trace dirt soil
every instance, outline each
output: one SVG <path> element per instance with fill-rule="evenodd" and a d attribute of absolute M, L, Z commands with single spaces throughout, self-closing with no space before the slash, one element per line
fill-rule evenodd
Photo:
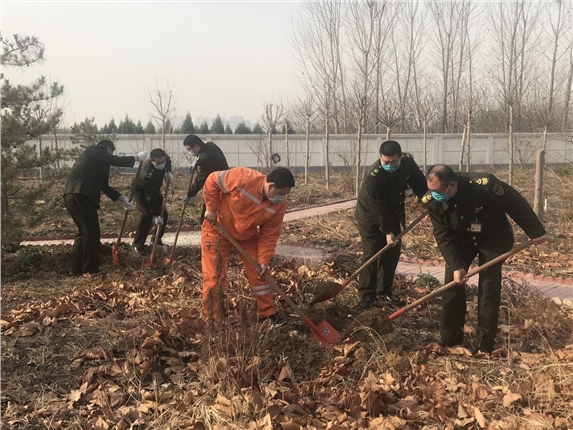
<path fill-rule="evenodd" d="M 276 306 L 287 322 L 282 328 L 260 321 L 238 256 L 231 255 L 225 299 L 226 319 L 209 324 L 202 320 L 200 250 L 195 248 L 177 251 L 177 265 L 141 270 L 141 260 L 123 243 L 120 248 L 122 268 L 113 267 L 110 246 L 102 246 L 103 275 L 68 276 L 71 247 L 28 247 L 2 256 L 2 374 L 1 395 L 2 427 L 9 429 L 378 429 L 573 429 L 573 309 L 556 304 L 526 284 L 504 279 L 496 351 L 475 356 L 469 352 L 476 330 L 476 288 L 469 287 L 465 342 L 458 347 L 442 349 L 436 342 L 439 338 L 440 298 L 433 299 L 389 323 L 385 317 L 398 309 L 387 305 L 360 313 L 355 282 L 344 288 L 336 298 L 309 306 L 319 286 L 344 280 L 358 267 L 360 249 L 351 211 L 286 224 L 282 239 L 339 247 L 340 254 L 323 265 L 275 258 L 271 275 L 295 303 L 299 305 L 314 324 L 325 320 L 343 335 L 335 344 L 326 347 L 310 338 L 310 327 L 278 297 Z M 547 274 L 566 274 L 571 269 L 569 235 L 571 227 L 571 177 L 559 177 L 565 183 L 547 195 L 551 210 L 547 213 L 548 244 L 521 254 L 510 266 Z M 405 254 L 439 259 L 428 225 L 414 231 L 404 243 Z M 408 304 L 436 288 L 431 281 L 396 279 L 395 292 Z M 316 185 L 301 189 L 300 205 L 348 195 L 318 192 Z M 108 226 L 115 225 L 121 210 L 100 211 Z M 55 214 L 43 224 L 44 229 L 54 220 L 68 223 L 66 216 Z M 555 185 L 548 175 L 549 191 Z"/>

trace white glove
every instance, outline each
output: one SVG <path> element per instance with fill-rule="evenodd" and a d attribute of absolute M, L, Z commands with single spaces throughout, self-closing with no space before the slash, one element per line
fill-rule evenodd
<path fill-rule="evenodd" d="M 155 216 L 154 220 L 157 226 L 158 225 L 163 225 L 163 218 L 160 216 Z"/>
<path fill-rule="evenodd" d="M 195 171 L 196 166 L 196 162 L 192 163 L 189 167 L 189 170 L 190 174 L 193 174 L 194 169 Z"/>
<path fill-rule="evenodd" d="M 141 162 L 145 161 L 148 157 L 148 152 L 146 151 L 142 151 L 140 152 L 134 156 L 137 162 Z"/>
<path fill-rule="evenodd" d="M 133 208 L 133 203 L 130 202 L 127 198 L 122 195 L 116 200 L 122 203 L 126 211 L 131 211 Z"/>
<path fill-rule="evenodd" d="M 165 175 L 164 180 L 165 178 L 166 183 L 171 184 L 173 181 L 173 174 L 170 172 L 166 172 Z"/>

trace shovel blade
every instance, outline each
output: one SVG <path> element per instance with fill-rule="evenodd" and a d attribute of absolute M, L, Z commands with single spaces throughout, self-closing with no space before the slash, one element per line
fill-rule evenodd
<path fill-rule="evenodd" d="M 177 264 L 177 261 L 178 260 L 167 257 L 163 260 L 163 264 L 167 266 L 169 265 L 173 265 Z"/>
<path fill-rule="evenodd" d="M 310 304 L 311 306 L 317 303 L 321 303 L 334 297 L 340 293 L 344 289 L 344 285 L 333 282 L 330 282 L 324 285 L 323 285 L 312 300 Z"/>
<path fill-rule="evenodd" d="M 142 264 L 142 269 L 151 268 L 155 268 L 157 267 L 154 262 L 154 256 L 152 255 L 149 261 L 143 261 Z"/>
<path fill-rule="evenodd" d="M 310 338 L 317 341 L 326 346 L 335 343 L 339 338 L 341 336 L 340 333 L 325 320 L 323 320 L 314 327 L 311 331 Z"/>

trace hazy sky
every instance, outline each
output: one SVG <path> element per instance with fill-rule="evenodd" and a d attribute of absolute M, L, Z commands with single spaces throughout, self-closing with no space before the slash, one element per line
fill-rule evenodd
<path fill-rule="evenodd" d="M 198 116 L 214 118 L 218 112 L 226 119 L 238 114 L 255 123 L 262 114 L 263 100 L 276 101 L 294 96 L 298 89 L 295 77 L 295 68 L 288 39 L 291 15 L 297 15 L 298 2 L 290 2 L 47 2 L 2 1 L 1 22 L 3 38 L 16 33 L 23 35 L 36 35 L 45 45 L 45 63 L 21 70 L 4 70 L 5 76 L 15 83 L 28 83 L 42 74 L 65 85 L 68 126 L 92 116 L 100 127 L 113 116 L 117 124 L 127 114 L 134 120 L 140 119 L 145 127 L 149 116 L 148 91 L 168 83 L 176 99 L 177 115 L 182 117 L 189 110 L 195 122 Z"/>

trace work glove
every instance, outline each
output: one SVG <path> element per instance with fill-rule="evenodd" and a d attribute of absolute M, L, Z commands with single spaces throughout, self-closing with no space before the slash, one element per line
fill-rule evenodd
<path fill-rule="evenodd" d="M 187 204 L 188 204 L 190 200 L 190 196 L 187 194 L 185 194 L 183 198 L 184 203 Z"/>
<path fill-rule="evenodd" d="M 127 198 L 122 195 L 120 195 L 120 197 L 116 200 L 123 204 L 125 210 L 127 211 L 131 211 L 133 208 L 133 203 L 128 200 Z"/>
<path fill-rule="evenodd" d="M 197 162 L 193 163 L 189 166 L 189 170 L 190 174 L 194 174 L 193 173 L 196 167 L 196 163 Z"/>
<path fill-rule="evenodd" d="M 134 156 L 137 162 L 141 162 L 145 161 L 148 157 L 148 152 L 146 151 L 142 151 L 140 152 Z"/>
<path fill-rule="evenodd" d="M 172 184 L 173 180 L 173 174 L 170 172 L 166 172 L 164 178 L 166 183 L 171 184 Z"/>
<path fill-rule="evenodd" d="M 163 225 L 163 218 L 160 216 L 155 216 L 154 218 L 155 224 L 159 226 L 162 225 Z"/>

